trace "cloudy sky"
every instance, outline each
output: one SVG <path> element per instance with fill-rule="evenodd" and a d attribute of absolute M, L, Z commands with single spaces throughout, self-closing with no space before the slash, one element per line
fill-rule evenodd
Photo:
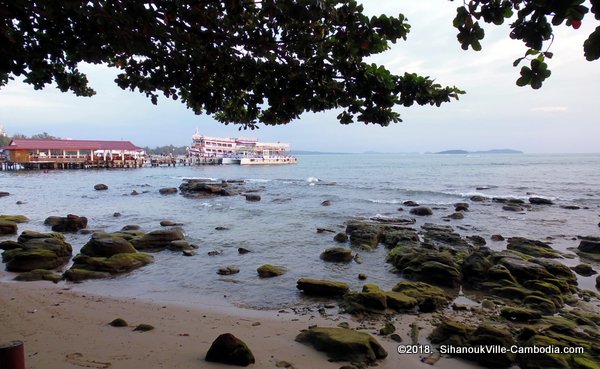
<path fill-rule="evenodd" d="M 496 148 L 514 148 L 530 153 L 583 153 L 600 152 L 600 126 L 598 118 L 600 111 L 600 61 L 588 63 L 583 56 L 582 43 L 598 22 L 588 15 L 579 31 L 563 26 L 556 30 L 556 38 L 551 50 L 556 56 L 548 63 L 553 73 L 541 90 L 516 87 L 519 69 L 511 67 L 513 60 L 523 55 L 525 46 L 508 38 L 508 27 L 487 27 L 482 52 L 463 51 L 457 41 L 452 21 L 458 3 L 444 0 L 418 0 L 388 1 L 366 0 L 363 4 L 368 15 L 403 13 L 407 17 L 412 28 L 407 42 L 399 42 L 386 52 L 372 58 L 373 62 L 382 64 L 395 73 L 414 72 L 434 78 L 442 85 L 455 85 L 467 92 L 461 99 L 438 108 L 424 107 L 398 108 L 404 122 L 385 128 L 357 123 L 348 127 L 337 124 L 335 111 L 317 114 L 307 114 L 287 126 L 263 127 L 257 131 L 239 132 L 236 127 L 223 125 L 204 115 L 196 116 L 179 103 L 162 99 L 156 107 L 141 94 L 120 90 L 113 81 L 117 73 L 101 66 L 82 66 L 98 94 L 92 98 L 81 98 L 61 93 L 52 86 L 38 92 L 19 81 L 14 81 L 0 90 L 0 123 L 9 134 L 20 133 L 28 135 L 43 132 L 58 136 L 79 139 L 119 139 L 130 140 L 139 146 L 188 145 L 196 128 L 206 135 L 230 137 L 241 136 L 257 137 L 265 141 L 291 142 L 293 149 L 342 152 L 422 152 L 452 149 L 482 150 Z"/>

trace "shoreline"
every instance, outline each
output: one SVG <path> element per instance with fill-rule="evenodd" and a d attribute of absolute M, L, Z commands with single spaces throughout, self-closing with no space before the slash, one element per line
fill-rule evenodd
<path fill-rule="evenodd" d="M 308 314 L 298 314 L 286 308 L 285 313 L 272 311 L 267 312 L 233 308 L 226 313 L 202 306 L 185 306 L 178 304 L 158 304 L 135 298 L 128 299 L 99 296 L 54 285 L 48 282 L 12 282 L 0 281 L 0 303 L 3 307 L 0 317 L 0 337 L 7 341 L 20 339 L 24 342 L 26 368 L 31 369 L 58 368 L 70 369 L 83 367 L 124 369 L 135 368 L 223 368 L 227 366 L 204 361 L 204 357 L 214 339 L 222 333 L 232 333 L 246 342 L 256 357 L 256 368 L 275 368 L 278 361 L 287 361 L 297 369 L 320 368 L 341 368 L 346 362 L 329 362 L 326 355 L 294 340 L 298 333 L 312 325 L 336 327 L 342 321 L 348 322 L 353 328 L 362 324 L 350 316 L 336 314 L 337 310 L 329 309 L 332 314 L 324 317 L 315 311 Z M 374 336 L 388 352 L 388 357 L 378 363 L 378 368 L 431 368 L 432 366 L 421 362 L 422 355 L 400 355 L 396 353 L 397 343 L 375 334 L 375 329 L 364 330 Z M 434 367 L 452 369 L 479 366 L 454 359 L 442 358 Z M 398 330 L 405 343 L 409 342 L 410 328 L 406 329 L 411 316 L 404 316 L 402 326 Z M 107 324 L 116 318 L 126 319 L 130 327 L 116 328 Z M 154 330 L 142 333 L 132 331 L 135 326 L 142 323 L 154 325 Z"/>

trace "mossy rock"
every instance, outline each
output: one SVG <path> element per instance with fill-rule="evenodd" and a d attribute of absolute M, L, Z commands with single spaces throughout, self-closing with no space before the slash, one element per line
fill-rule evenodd
<path fill-rule="evenodd" d="M 566 291 L 562 291 L 556 284 L 545 281 L 534 280 L 532 281 L 528 281 L 524 283 L 525 287 L 533 291 L 538 291 L 546 295 L 560 295 L 564 292 L 568 292 L 568 286 Z"/>
<path fill-rule="evenodd" d="M 153 256 L 145 253 L 122 253 L 120 254 L 116 254 L 110 257 L 91 257 L 81 254 L 77 255 L 74 259 L 73 269 L 84 269 L 103 272 L 107 272 L 113 274 L 124 273 L 141 267 L 153 262 L 154 260 Z"/>
<path fill-rule="evenodd" d="M 324 280 L 312 279 L 306 278 L 302 278 L 297 281 L 297 288 L 302 291 L 307 295 L 324 296 L 334 297 L 343 295 L 349 291 L 349 287 L 346 283 Z"/>
<path fill-rule="evenodd" d="M 3 220 L 0 220 L 0 235 L 11 235 L 16 234 L 18 230 L 18 226 L 16 222 Z"/>
<path fill-rule="evenodd" d="M 320 259 L 324 261 L 331 262 L 348 262 L 352 261 L 353 257 L 352 250 L 346 248 L 338 247 L 330 248 L 323 251 L 320 255 Z"/>
<path fill-rule="evenodd" d="M 431 285 L 423 282 L 401 281 L 393 287 L 392 291 L 402 293 L 417 300 L 420 312 L 430 312 L 447 307 L 448 305 L 448 299 L 440 288 Z"/>
<path fill-rule="evenodd" d="M 111 274 L 107 272 L 102 272 L 96 271 L 77 268 L 71 268 L 66 271 L 63 275 L 66 280 L 73 282 L 79 282 L 90 279 L 101 279 L 110 278 Z"/>
<path fill-rule="evenodd" d="M 517 355 L 517 359 L 520 369 L 546 369 L 550 368 L 555 369 L 570 369 L 571 367 L 568 362 L 568 355 L 554 354 L 536 354 L 533 353 L 529 354 L 521 354 Z M 545 347 L 549 346 L 560 347 L 564 347 L 565 344 L 552 338 L 541 335 L 535 335 L 525 342 L 520 345 L 523 346 L 530 346 Z"/>
<path fill-rule="evenodd" d="M 542 266 L 553 276 L 543 278 L 543 280 L 556 279 L 560 279 L 570 284 L 575 285 L 577 284 L 577 277 L 573 271 L 568 267 L 559 261 L 554 259 L 540 258 L 533 258 L 528 261 Z"/>
<path fill-rule="evenodd" d="M 379 334 L 382 335 L 389 335 L 393 334 L 396 330 L 396 327 L 390 322 L 386 322 L 384 326 L 379 330 Z"/>
<path fill-rule="evenodd" d="M 366 246 L 367 248 L 372 249 L 378 246 L 380 239 L 381 232 L 381 228 L 379 225 L 367 222 L 361 221 L 353 221 L 348 223 L 346 228 L 346 232 L 349 236 L 350 241 L 352 245 L 362 247 Z"/>
<path fill-rule="evenodd" d="M 24 245 L 18 242 L 10 240 L 6 241 L 0 242 L 0 250 L 7 250 L 22 249 Z"/>
<path fill-rule="evenodd" d="M 232 365 L 245 366 L 255 363 L 255 359 L 251 351 L 243 341 L 228 332 L 219 336 L 211 345 L 206 355 L 205 360 L 211 362 L 215 362 Z"/>
<path fill-rule="evenodd" d="M 519 307 L 506 306 L 501 309 L 500 314 L 503 317 L 509 320 L 519 322 L 527 322 L 540 319 L 542 315 L 539 311 L 530 309 L 529 308 Z"/>
<path fill-rule="evenodd" d="M 556 311 L 556 306 L 554 302 L 549 299 L 539 296 L 531 295 L 524 298 L 523 302 L 526 306 L 533 309 L 538 310 L 543 314 L 554 314 Z"/>
<path fill-rule="evenodd" d="M 6 264 L 6 270 L 13 272 L 27 272 L 39 269 L 44 269 L 49 270 L 59 268 L 68 262 L 70 256 L 59 256 L 53 251 L 45 249 L 40 249 L 24 250 L 16 249 L 11 251 L 17 251 Z"/>
<path fill-rule="evenodd" d="M 130 241 L 134 239 L 143 237 L 146 233 L 138 229 L 130 229 L 128 230 L 123 230 L 115 232 L 110 233 L 107 235 L 114 237 L 119 237 L 124 239 L 128 241 Z"/>
<path fill-rule="evenodd" d="M 469 331 L 469 328 L 464 324 L 454 320 L 448 319 L 442 321 L 439 325 L 435 327 L 428 337 L 431 343 L 438 344 L 445 343 L 449 341 L 458 342 L 464 342 Z"/>
<path fill-rule="evenodd" d="M 557 251 L 547 244 L 543 242 L 520 237 L 512 237 L 508 239 L 507 249 L 516 251 L 533 257 L 544 258 L 559 258 L 562 256 Z"/>
<path fill-rule="evenodd" d="M 17 223 L 25 223 L 29 221 L 29 218 L 23 215 L 0 215 L 0 221 L 5 221 Z"/>
<path fill-rule="evenodd" d="M 598 272 L 594 270 L 591 265 L 583 263 L 572 268 L 577 274 L 585 277 L 589 277 L 597 273 Z"/>
<path fill-rule="evenodd" d="M 472 332 L 467 336 L 467 345 L 471 347 L 488 346 L 496 346 L 509 348 L 515 344 L 515 342 L 510 332 L 503 328 L 484 323 L 480 325 Z M 509 352 L 507 353 L 488 353 L 461 355 L 459 356 L 466 359 L 477 362 L 485 367 L 494 368 L 511 367 L 515 361 L 515 355 Z"/>
<path fill-rule="evenodd" d="M 279 276 L 284 274 L 287 272 L 287 268 L 280 266 L 276 266 L 269 264 L 265 264 L 256 269 L 258 274 L 261 278 L 269 278 Z"/>
<path fill-rule="evenodd" d="M 421 281 L 441 286 L 453 288 L 458 287 L 462 278 L 461 274 L 456 267 L 433 260 L 429 260 L 417 265 L 412 265 L 402 270 L 403 276 L 409 279 Z"/>
<path fill-rule="evenodd" d="M 379 290 L 380 291 L 362 292 L 357 293 L 353 292 L 347 293 L 344 295 L 343 300 L 340 304 L 343 310 L 350 314 L 363 313 L 383 313 L 387 308 L 386 296 L 383 291 Z"/>
<path fill-rule="evenodd" d="M 388 354 L 375 338 L 365 333 L 343 328 L 315 327 L 302 332 L 296 337 L 296 341 L 313 346 L 317 350 L 325 352 L 333 361 L 344 361 L 360 363 L 373 363 L 378 360 L 386 358 Z"/>
<path fill-rule="evenodd" d="M 600 369 L 600 362 L 598 357 L 594 358 L 588 355 L 572 355 L 571 361 L 572 369 Z"/>
<path fill-rule="evenodd" d="M 57 283 L 63 279 L 61 275 L 49 270 L 41 269 L 37 269 L 27 272 L 21 273 L 14 278 L 14 280 L 19 281 L 39 281 L 43 280 L 50 281 Z"/>
<path fill-rule="evenodd" d="M 418 306 L 418 299 L 409 296 L 404 293 L 400 292 L 389 291 L 385 293 L 386 299 L 388 307 L 395 310 L 402 311 L 411 310 Z"/>
<path fill-rule="evenodd" d="M 53 232 L 47 233 L 42 233 L 34 231 L 26 230 L 21 233 L 22 234 L 18 237 L 17 241 L 21 243 L 25 243 L 33 239 L 42 239 L 53 238 L 57 239 L 65 241 L 64 240 L 64 235 L 60 233 Z"/>
<path fill-rule="evenodd" d="M 387 248 L 392 249 L 399 246 L 410 247 L 417 247 L 420 243 L 419 237 L 415 229 L 408 228 L 392 229 L 385 229 L 381 234 L 381 241 Z"/>
<path fill-rule="evenodd" d="M 83 254 L 94 257 L 108 257 L 122 253 L 133 253 L 137 252 L 133 245 L 125 239 L 110 235 L 94 235 L 82 248 L 80 252 Z"/>
<path fill-rule="evenodd" d="M 349 239 L 347 234 L 346 233 L 338 232 L 334 237 L 334 239 L 336 242 L 343 243 L 347 242 L 348 240 Z"/>
<path fill-rule="evenodd" d="M 141 250 L 149 249 L 160 250 L 166 248 L 170 246 L 171 241 L 182 240 L 186 239 L 184 233 L 182 229 L 178 227 L 173 228 L 156 230 L 148 233 L 140 237 L 132 239 L 130 241 L 136 249 Z"/>
<path fill-rule="evenodd" d="M 519 283 L 524 283 L 531 280 L 543 280 L 549 278 L 555 278 L 545 267 L 539 264 L 516 257 L 504 257 L 499 260 L 499 264 L 505 266 Z"/>

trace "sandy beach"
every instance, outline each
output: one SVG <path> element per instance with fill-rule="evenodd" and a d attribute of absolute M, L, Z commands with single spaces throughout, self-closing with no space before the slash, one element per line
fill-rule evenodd
<path fill-rule="evenodd" d="M 19 283 L 3 281 L 0 285 L 0 335 L 2 341 L 23 340 L 25 349 L 27 369 L 64 368 L 113 368 L 118 369 L 141 368 L 222 368 L 227 366 L 205 362 L 204 357 L 213 340 L 222 333 L 232 333 L 246 342 L 256 357 L 256 363 L 250 367 L 264 368 L 275 367 L 280 360 L 292 363 L 294 368 L 338 368 L 348 363 L 329 362 L 326 355 L 294 341 L 295 336 L 310 325 L 335 326 L 342 321 L 347 321 L 354 327 L 358 323 L 342 316 L 323 317 L 318 314 L 296 314 L 288 309 L 283 312 L 268 312 L 229 308 L 219 311 L 215 308 L 206 309 L 201 306 L 185 306 L 151 303 L 136 299 L 116 299 L 72 291 L 64 286 L 41 282 Z M 374 335 L 389 353 L 388 357 L 379 363 L 379 368 L 432 368 L 421 362 L 418 355 L 400 355 L 396 353 L 397 342 Z M 442 359 L 434 367 L 441 368 L 464 367 L 464 363 L 451 359 Z M 116 318 L 125 319 L 131 327 L 116 328 L 107 324 Z M 135 332 L 132 328 L 141 323 L 151 324 L 156 328 L 148 332 Z M 399 328 L 403 336 L 411 330 Z M 406 324 L 411 320 L 411 316 L 406 316 Z"/>

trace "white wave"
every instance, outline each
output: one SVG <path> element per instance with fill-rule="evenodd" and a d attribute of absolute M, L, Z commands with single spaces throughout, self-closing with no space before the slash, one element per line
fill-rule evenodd
<path fill-rule="evenodd" d="M 369 202 L 380 204 L 398 204 L 402 202 L 398 200 L 386 200 L 372 199 L 368 199 Z"/>
<path fill-rule="evenodd" d="M 248 179 L 245 181 L 252 183 L 263 183 L 272 182 L 272 180 L 268 179 L 262 179 L 258 178 L 260 179 Z"/>
<path fill-rule="evenodd" d="M 318 178 L 314 177 L 308 177 L 306 181 L 310 183 L 314 183 L 313 184 L 320 181 Z"/>

